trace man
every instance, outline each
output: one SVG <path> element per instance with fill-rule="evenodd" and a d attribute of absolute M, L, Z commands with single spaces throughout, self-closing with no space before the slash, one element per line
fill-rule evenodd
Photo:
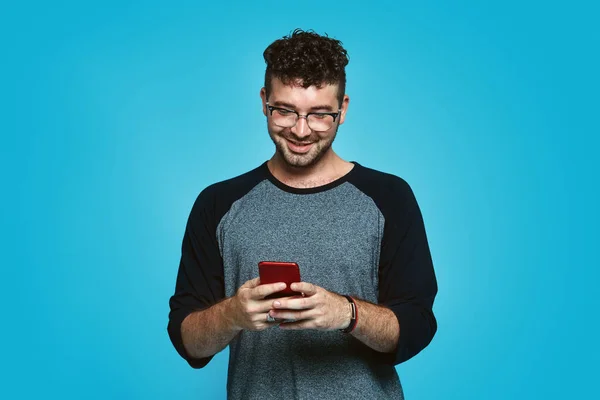
<path fill-rule="evenodd" d="M 271 159 L 257 168 L 238 177 L 212 185 L 201 192 L 192 209 L 185 232 L 175 294 L 171 297 L 168 331 L 176 350 L 194 368 L 203 368 L 217 352 L 230 345 L 227 391 L 230 399 L 344 399 L 403 398 L 402 389 L 394 366 L 414 356 L 430 343 L 438 327 L 432 311 L 437 285 L 420 210 L 408 184 L 400 178 L 340 159 L 331 146 L 348 110 L 349 98 L 345 93 L 347 54 L 339 41 L 311 32 L 298 30 L 272 44 L 263 52 L 266 63 L 265 84 L 260 93 L 268 130 L 277 150 Z M 257 265 L 264 260 L 297 262 L 303 282 L 292 284 L 291 289 L 304 295 L 265 300 L 268 295 L 285 289 L 285 283 L 260 284 Z"/>

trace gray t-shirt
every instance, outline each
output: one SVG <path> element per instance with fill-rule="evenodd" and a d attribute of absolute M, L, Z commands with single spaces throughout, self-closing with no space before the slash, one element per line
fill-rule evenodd
<path fill-rule="evenodd" d="M 170 298 L 169 334 L 178 352 L 195 368 L 202 368 L 212 358 L 190 359 L 183 346 L 180 330 L 181 322 L 191 312 L 207 308 L 226 297 L 233 296 L 243 283 L 258 276 L 258 262 L 263 261 L 293 261 L 299 265 L 302 281 L 315 284 L 327 290 L 348 295 L 390 308 L 397 316 L 401 329 L 398 347 L 394 354 L 382 354 L 371 349 L 350 335 L 337 331 L 320 331 L 312 330 L 286 331 L 276 327 L 258 332 L 243 331 L 231 342 L 227 390 L 229 399 L 364 399 L 403 398 L 402 389 L 394 365 L 413 357 L 430 342 L 437 328 L 431 306 L 438 290 L 421 214 L 411 189 L 401 178 L 366 168 L 357 163 L 347 175 L 327 185 L 308 189 L 299 189 L 286 186 L 273 177 L 265 164 L 236 178 L 209 186 L 199 196 L 192 209 L 185 232 L 175 294 Z"/>

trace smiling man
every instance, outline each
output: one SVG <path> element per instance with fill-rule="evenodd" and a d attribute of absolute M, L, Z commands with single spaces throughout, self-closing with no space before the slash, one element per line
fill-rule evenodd
<path fill-rule="evenodd" d="M 194 368 L 203 368 L 215 354 L 230 345 L 227 391 L 229 399 L 346 399 L 403 398 L 402 387 L 394 366 L 411 358 L 429 344 L 438 328 L 432 311 L 437 285 L 421 213 L 410 186 L 401 178 L 343 160 L 331 147 L 348 110 L 349 98 L 345 93 L 347 53 L 338 40 L 299 30 L 274 42 L 263 52 L 266 63 L 265 85 L 260 92 L 268 132 L 276 147 L 272 158 L 257 168 L 238 177 L 209 186 L 201 192 L 193 206 L 184 235 L 175 292 L 171 298 L 168 331 L 176 350 Z M 290 286 L 304 296 L 265 298 L 287 288 L 284 283 L 260 284 L 257 263 L 264 260 L 297 262 L 303 280 Z"/>

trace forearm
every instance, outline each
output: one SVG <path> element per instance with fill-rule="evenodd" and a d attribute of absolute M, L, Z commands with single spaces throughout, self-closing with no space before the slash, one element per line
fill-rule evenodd
<path fill-rule="evenodd" d="M 397 346 L 400 330 L 398 320 L 394 313 L 388 308 L 360 300 L 355 300 L 358 312 L 358 322 L 356 327 L 351 334 L 356 338 L 374 350 L 384 353 L 389 353 L 394 352 Z"/>
<path fill-rule="evenodd" d="M 233 321 L 233 313 L 231 309 L 232 298 L 228 298 L 204 310 L 191 313 L 184 320 L 181 325 L 181 335 L 185 349 L 190 356 L 194 358 L 202 358 L 214 355 L 225 348 L 242 329 L 236 326 Z"/>

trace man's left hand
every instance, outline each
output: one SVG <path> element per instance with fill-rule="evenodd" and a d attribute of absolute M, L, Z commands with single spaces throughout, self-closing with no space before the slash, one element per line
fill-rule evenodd
<path fill-rule="evenodd" d="M 340 295 L 333 293 L 313 284 L 305 282 L 299 282 L 291 284 L 291 289 L 297 292 L 302 292 L 305 297 L 290 297 L 278 299 L 273 302 L 273 309 L 268 313 L 277 320 L 292 320 L 295 322 L 284 322 L 280 324 L 280 328 L 293 330 L 304 329 L 329 330 L 337 330 L 346 328 L 350 324 L 351 316 L 351 308 L 350 304 L 346 298 Z"/>

